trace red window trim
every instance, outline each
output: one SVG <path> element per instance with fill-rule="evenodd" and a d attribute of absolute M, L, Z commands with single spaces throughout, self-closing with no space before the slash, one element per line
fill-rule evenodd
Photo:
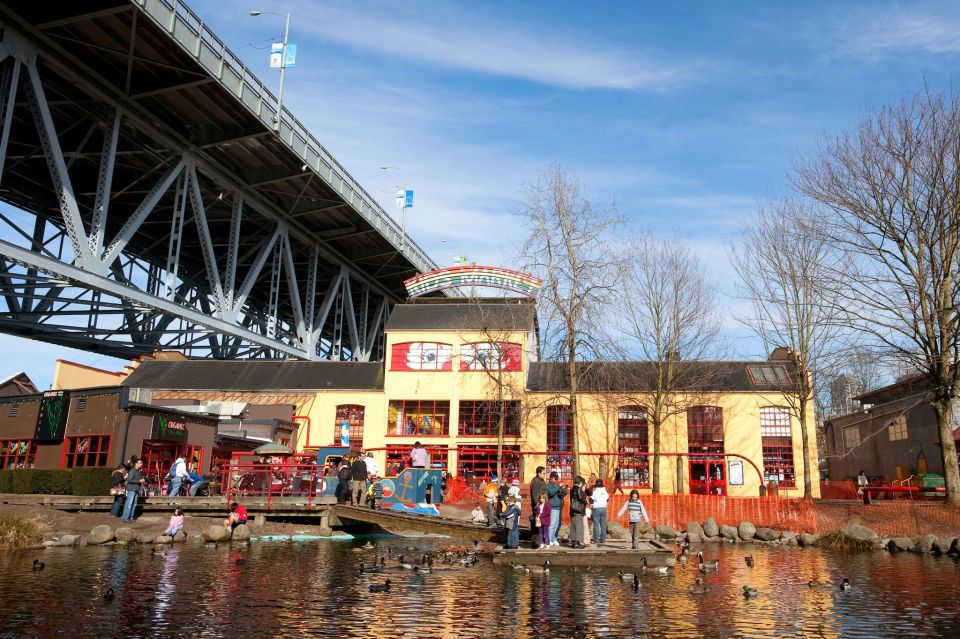
<path fill-rule="evenodd" d="M 387 413 L 387 422 L 386 437 L 391 438 L 445 438 L 450 437 L 450 400 L 438 400 L 398 399 L 388 400 Z M 406 408 L 408 403 L 418 403 L 418 414 L 423 417 L 424 413 L 419 411 L 419 407 L 425 404 L 433 404 L 433 410 L 430 414 L 435 418 L 439 415 L 443 417 L 442 432 L 434 434 L 430 433 L 410 433 L 406 432 L 407 413 Z M 397 402 L 401 402 L 404 415 L 404 432 L 396 434 L 396 425 L 391 412 Z M 437 412 L 437 406 L 446 404 L 446 412 Z"/>
<path fill-rule="evenodd" d="M 35 468 L 37 451 L 37 444 L 32 438 L 23 438 L 21 439 L 6 439 L 0 440 L 3 449 L 9 451 L 10 444 L 15 443 L 19 446 L 22 442 L 27 442 L 27 451 L 24 453 L 16 453 L 12 454 L 8 452 L 0 454 L 0 469 L 27 468 Z M 22 461 L 22 465 L 17 465 Z M 14 465 L 7 465 L 12 463 Z"/>
<path fill-rule="evenodd" d="M 390 372 L 407 373 L 449 373 L 453 371 L 453 360 L 454 356 L 453 349 L 453 344 L 440 342 L 429 342 L 410 341 L 391 344 L 390 355 Z M 420 344 L 426 346 L 442 346 L 449 347 L 451 356 L 449 364 L 449 368 L 425 368 L 417 369 L 406 366 L 398 367 L 396 363 L 396 355 L 398 347 L 408 346 L 412 344 Z"/>
<path fill-rule="evenodd" d="M 355 443 L 361 446 L 363 441 L 365 418 L 365 406 L 356 404 L 337 404 L 335 410 L 333 445 L 339 445 L 340 441 L 340 428 L 341 422 L 340 413 L 341 409 L 351 411 L 359 410 L 359 419 L 358 423 L 348 416 L 350 442 L 352 447 Z"/>
<path fill-rule="evenodd" d="M 474 438 L 498 438 L 492 412 L 486 413 L 490 418 L 488 423 L 490 434 L 472 434 L 465 432 L 464 415 L 472 416 L 471 424 L 477 425 L 477 405 L 485 403 L 495 404 L 497 400 L 460 400 L 458 404 L 458 436 Z M 521 412 L 522 408 L 520 400 L 502 400 L 505 406 L 506 416 L 504 432 L 504 439 L 518 440 L 521 436 L 522 426 Z M 507 433 L 511 415 L 515 418 L 516 435 Z M 465 410 L 465 405 L 472 405 L 472 410 Z"/>
<path fill-rule="evenodd" d="M 61 450 L 61 455 L 60 468 L 97 467 L 101 466 L 106 467 L 110 465 L 110 453 L 113 443 L 111 434 L 101 433 L 99 434 L 71 435 L 64 438 Z M 99 448 L 96 451 L 90 450 L 83 452 L 69 452 L 71 441 L 76 440 L 79 445 L 79 440 L 88 439 L 95 439 L 102 441 L 105 437 L 107 446 L 105 451 Z M 85 465 L 76 465 L 77 458 L 81 456 L 85 458 L 91 456 L 98 457 L 104 455 L 104 464 Z M 67 459 L 73 457 L 74 464 L 71 466 L 67 466 Z"/>

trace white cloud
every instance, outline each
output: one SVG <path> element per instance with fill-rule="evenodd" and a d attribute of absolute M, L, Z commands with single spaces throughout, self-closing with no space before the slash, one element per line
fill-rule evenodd
<path fill-rule="evenodd" d="M 813 25 L 813 39 L 823 44 L 827 53 L 833 51 L 840 55 L 858 56 L 873 60 L 895 53 L 909 51 L 920 51 L 934 54 L 953 53 L 960 51 L 960 39 L 956 36 L 960 28 L 960 17 L 953 11 L 935 11 L 933 7 L 910 4 L 904 7 L 894 5 L 886 7 L 873 5 L 868 9 L 860 9 L 844 14 L 826 14 L 828 19 Z"/>

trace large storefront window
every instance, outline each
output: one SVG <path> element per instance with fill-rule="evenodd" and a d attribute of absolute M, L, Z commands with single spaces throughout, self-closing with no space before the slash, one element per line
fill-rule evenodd
<path fill-rule="evenodd" d="M 688 409 L 687 414 L 688 436 L 688 449 L 690 453 L 703 454 L 717 454 L 722 455 L 724 451 L 723 419 L 722 408 L 713 406 L 699 406 Z"/>
<path fill-rule="evenodd" d="M 333 436 L 333 444 L 337 446 L 341 445 L 341 436 L 344 422 L 348 425 L 349 441 L 351 446 L 362 447 L 365 409 L 363 405 L 338 405 L 336 408 L 336 419 Z"/>
<path fill-rule="evenodd" d="M 559 473 L 561 480 L 567 481 L 572 480 L 572 435 L 571 412 L 568 406 L 562 405 L 547 406 L 547 473 L 555 471 Z"/>
<path fill-rule="evenodd" d="M 24 440 L 0 440 L 0 469 L 29 468 L 34 468 L 37 449 L 37 444 L 31 440 L 28 439 Z"/>
<path fill-rule="evenodd" d="M 618 466 L 620 473 L 620 482 L 622 487 L 649 487 L 649 464 L 647 454 L 649 449 L 647 412 L 642 406 L 624 406 L 618 410 Z"/>
<path fill-rule="evenodd" d="M 467 445 L 459 444 L 458 449 L 458 476 L 468 481 L 475 478 L 487 480 L 496 473 L 497 463 L 497 447 L 493 445 Z M 520 454 L 518 445 L 503 445 L 502 469 L 503 475 L 507 480 L 520 477 Z"/>
<path fill-rule="evenodd" d="M 502 402 L 465 400 L 459 403 L 459 425 L 458 434 L 462 436 L 472 436 L 497 437 L 499 422 L 502 414 L 504 420 L 504 437 L 520 437 L 520 411 L 521 405 L 519 401 L 506 401 Z"/>
<path fill-rule="evenodd" d="M 387 434 L 391 436 L 443 436 L 449 434 L 449 414 L 450 410 L 449 401 L 417 400 L 391 400 L 389 404 Z"/>
<path fill-rule="evenodd" d="M 204 448 L 200 446 L 145 440 L 142 448 L 140 457 L 144 460 L 143 473 L 149 484 L 159 486 L 164 483 L 164 479 L 177 457 L 183 457 L 189 467 L 193 464 L 197 472 L 202 475 L 207 471 L 203 466 L 204 456 Z"/>
<path fill-rule="evenodd" d="M 763 464 L 765 481 L 785 487 L 795 487 L 796 483 L 794 466 L 790 411 L 783 407 L 764 407 L 760 409 Z"/>
<path fill-rule="evenodd" d="M 388 445 L 386 448 L 386 461 L 385 476 L 391 477 L 400 474 L 404 468 L 411 467 L 410 458 L 410 452 L 413 445 Z M 448 446 L 424 446 L 428 453 L 430 460 L 430 468 L 444 470 L 446 470 L 448 465 Z"/>
<path fill-rule="evenodd" d="M 66 437 L 63 444 L 63 454 L 61 464 L 61 468 L 88 467 L 107 467 L 111 437 L 107 435 L 93 435 L 89 436 Z"/>

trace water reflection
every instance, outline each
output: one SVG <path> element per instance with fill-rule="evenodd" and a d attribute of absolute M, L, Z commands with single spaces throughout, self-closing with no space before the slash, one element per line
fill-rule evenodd
<path fill-rule="evenodd" d="M 710 592 L 697 596 L 686 591 L 699 574 L 694 562 L 665 576 L 644 575 L 637 591 L 613 569 L 553 567 L 548 575 L 529 574 L 483 562 L 471 568 L 437 566 L 436 572 L 423 576 L 400 570 L 382 575 L 358 575 L 357 566 L 395 549 L 388 566 L 401 551 L 412 557 L 444 547 L 444 542 L 378 539 L 374 550 L 354 551 L 350 542 L 256 543 L 244 548 L 187 543 L 157 554 L 142 546 L 53 549 L 43 553 L 46 571 L 31 571 L 32 554 L 0 558 L 0 637 L 75 635 L 140 636 L 234 637 L 255 632 L 269 636 L 495 637 L 716 636 L 769 637 L 953 637 L 959 633 L 956 602 L 960 573 L 954 559 L 879 552 L 847 556 L 793 548 L 750 548 L 756 563 L 751 569 L 742 561 L 747 547 L 706 548 L 706 556 L 720 558 L 720 570 L 704 576 Z M 845 594 L 835 585 L 808 587 L 810 579 L 836 582 L 849 576 L 855 588 Z M 369 585 L 389 577 L 396 586 L 388 593 L 369 593 Z M 758 598 L 745 599 L 740 592 L 745 584 L 760 590 Z M 117 596 L 111 601 L 104 600 L 103 591 L 112 586 Z"/>

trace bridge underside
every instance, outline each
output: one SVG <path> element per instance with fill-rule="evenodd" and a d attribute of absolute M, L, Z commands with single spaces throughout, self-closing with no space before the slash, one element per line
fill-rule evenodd
<path fill-rule="evenodd" d="M 160 349 L 179 349 L 192 356 L 220 358 L 284 357 L 368 360 L 382 358 L 382 328 L 393 304 L 404 297 L 403 279 L 435 266 L 416 244 L 402 236 L 396 224 L 288 111 L 277 114 L 275 98 L 183 4 L 156 0 L 39 3 L 14 0 L 0 5 L 0 203 L 0 331 L 120 357 L 131 357 Z"/>

